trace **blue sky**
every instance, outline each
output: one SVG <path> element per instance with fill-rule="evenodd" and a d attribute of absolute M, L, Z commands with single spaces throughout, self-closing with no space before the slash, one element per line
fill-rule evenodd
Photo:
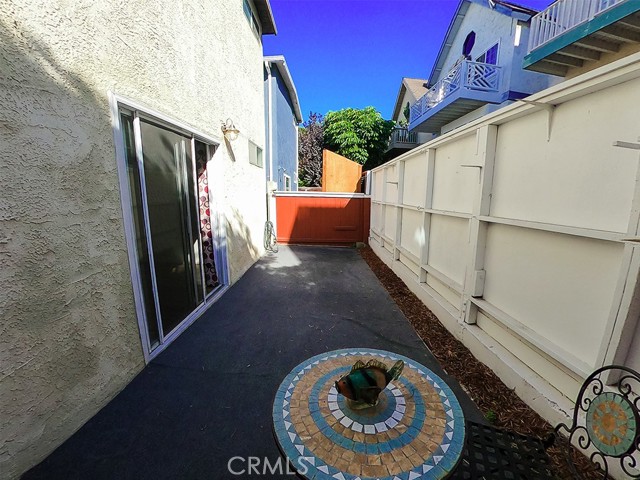
<path fill-rule="evenodd" d="M 349 107 L 360 108 L 372 105 L 386 118 L 390 118 L 402 77 L 427 78 L 459 0 L 270 0 L 279 35 L 263 37 L 264 55 L 284 55 L 297 89 L 303 115 L 306 121 L 310 111 L 322 113 Z M 517 0 L 513 2 L 537 9 L 544 9 L 552 0 Z"/>

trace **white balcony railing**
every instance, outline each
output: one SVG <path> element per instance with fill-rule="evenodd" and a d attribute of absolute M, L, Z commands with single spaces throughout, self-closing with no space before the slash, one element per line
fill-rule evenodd
<path fill-rule="evenodd" d="M 412 122 L 420 117 L 436 106 L 454 92 L 461 88 L 473 90 L 492 92 L 498 91 L 500 84 L 500 69 L 502 68 L 495 65 L 464 60 L 452 68 L 445 77 L 439 81 L 423 96 L 411 107 L 410 118 L 410 122 Z"/>
<path fill-rule="evenodd" d="M 532 18 L 528 48 L 529 53 L 533 50 L 548 42 L 567 31 L 592 19 L 603 12 L 616 5 L 629 0 L 558 0 L 544 10 L 540 12 Z"/>
<path fill-rule="evenodd" d="M 417 144 L 417 132 L 409 132 L 407 128 L 400 127 L 396 127 L 392 132 L 390 138 L 390 144 L 398 143 L 402 143 Z"/>

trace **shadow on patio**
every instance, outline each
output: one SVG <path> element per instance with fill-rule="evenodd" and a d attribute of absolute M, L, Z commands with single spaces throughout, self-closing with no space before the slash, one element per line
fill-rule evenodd
<path fill-rule="evenodd" d="M 297 365 L 312 356 L 331 350 L 349 347 L 366 347 L 394 351 L 425 365 L 449 383 L 459 400 L 468 420 L 482 421 L 482 416 L 460 387 L 445 374 L 355 248 L 281 247 L 279 253 L 264 256 L 213 306 L 164 352 L 153 361 L 111 402 L 44 461 L 26 474 L 25 479 L 45 478 L 50 479 L 235 478 L 227 470 L 228 461 L 234 456 L 267 458 L 275 462 L 280 454 L 273 436 L 271 412 L 275 393 L 284 377 Z"/>

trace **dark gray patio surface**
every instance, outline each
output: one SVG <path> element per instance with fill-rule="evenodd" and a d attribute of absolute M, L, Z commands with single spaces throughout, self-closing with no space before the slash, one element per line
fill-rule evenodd
<path fill-rule="evenodd" d="M 207 479 L 240 478 L 227 472 L 227 463 L 233 456 L 269 458 L 273 465 L 279 454 L 272 432 L 271 409 L 275 393 L 281 381 L 295 366 L 311 356 L 331 350 L 350 347 L 368 347 L 393 351 L 410 357 L 430 368 L 450 384 L 468 418 L 481 422 L 481 415 L 459 386 L 447 377 L 408 322 L 355 249 L 314 247 L 280 247 L 280 253 L 266 256 L 255 265 L 217 302 L 167 349 L 145 368 L 121 393 L 51 455 L 22 478 L 31 479 Z"/>

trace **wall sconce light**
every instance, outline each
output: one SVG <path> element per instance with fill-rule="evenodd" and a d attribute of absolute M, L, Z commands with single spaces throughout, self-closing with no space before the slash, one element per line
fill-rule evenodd
<path fill-rule="evenodd" d="M 226 121 L 222 123 L 221 129 L 225 138 L 229 141 L 233 141 L 237 139 L 239 134 L 239 130 L 235 126 L 230 117 Z"/>

